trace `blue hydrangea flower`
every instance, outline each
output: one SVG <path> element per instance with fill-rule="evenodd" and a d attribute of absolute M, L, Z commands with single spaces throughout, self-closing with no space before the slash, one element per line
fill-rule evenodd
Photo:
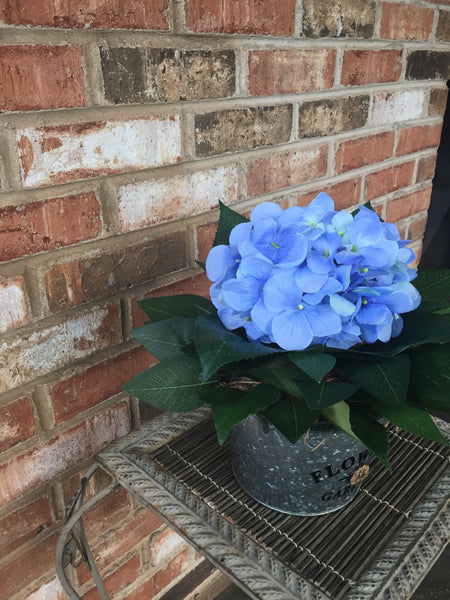
<path fill-rule="evenodd" d="M 263 202 L 252 210 L 249 222 L 238 225 L 231 232 L 228 245 L 217 246 L 210 251 L 206 264 L 207 275 L 212 282 L 211 298 L 225 327 L 231 330 L 244 327 L 249 340 L 276 344 L 286 350 L 302 350 L 316 344 L 345 349 L 362 342 L 386 341 L 400 333 L 403 323 L 401 314 L 415 309 L 420 304 L 420 296 L 412 284 L 416 271 L 408 266 L 416 258 L 393 224 L 383 223 L 375 212 L 363 206 L 354 216 L 344 211 L 335 212 L 333 200 L 322 192 L 306 207 L 290 207 L 284 211 L 277 203 Z"/>

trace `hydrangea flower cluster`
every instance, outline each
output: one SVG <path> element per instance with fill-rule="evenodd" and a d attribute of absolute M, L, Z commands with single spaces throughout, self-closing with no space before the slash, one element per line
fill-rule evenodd
<path fill-rule="evenodd" d="M 249 222 L 238 224 L 231 232 L 228 245 L 219 245 L 212 248 L 206 262 L 207 277 L 213 282 L 210 293 L 223 325 L 230 331 L 244 326 L 249 340 L 276 344 L 286 350 L 303 350 L 317 344 L 346 349 L 362 342 L 372 343 L 378 340 L 385 342 L 399 334 L 403 326 L 401 314 L 415 309 L 420 303 L 420 294 L 410 282 L 416 275 L 416 270 L 407 266 L 416 256 L 401 238 L 395 225 L 382 222 L 373 210 L 362 206 L 355 216 L 345 211 L 335 211 L 333 199 L 321 192 L 307 207 L 292 207 L 285 210 L 275 203 L 263 202 L 252 210 Z"/>

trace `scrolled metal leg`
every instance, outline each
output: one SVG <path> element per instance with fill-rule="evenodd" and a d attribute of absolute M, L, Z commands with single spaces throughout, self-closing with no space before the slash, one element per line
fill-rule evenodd
<path fill-rule="evenodd" d="M 83 504 L 83 499 L 88 482 L 97 469 L 102 467 L 95 462 L 82 479 L 80 485 L 65 510 L 66 523 L 61 530 L 56 549 L 56 571 L 64 590 L 72 600 L 82 600 L 68 580 L 65 573 L 65 568 L 70 564 L 76 568 L 84 562 L 92 573 L 94 581 L 99 591 L 102 600 L 110 600 L 102 581 L 86 536 L 82 520 L 83 516 L 94 506 L 118 487 L 117 483 L 110 487 L 105 489 L 93 496 Z M 77 563 L 77 555 L 81 556 Z"/>

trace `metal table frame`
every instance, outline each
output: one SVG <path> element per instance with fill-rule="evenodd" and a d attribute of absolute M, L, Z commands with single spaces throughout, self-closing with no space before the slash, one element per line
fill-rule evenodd
<path fill-rule="evenodd" d="M 66 511 L 66 524 L 61 531 L 56 558 L 57 573 L 65 590 L 73 600 L 81 599 L 69 583 L 64 569 L 70 563 L 76 566 L 77 549 L 93 573 L 93 577 L 103 600 L 109 600 L 88 545 L 82 522 L 83 515 L 120 484 L 143 504 L 157 514 L 204 556 L 239 585 L 253 600 L 330 600 L 329 596 L 291 569 L 220 515 L 197 494 L 193 493 L 167 471 L 155 465 L 144 470 L 130 459 L 127 449 L 158 448 L 208 418 L 210 414 L 206 408 L 178 415 L 169 414 L 163 415 L 105 449 L 97 457 L 98 462 L 89 470 Z M 407 600 L 424 578 L 445 547 L 450 537 L 450 517 L 448 509 L 450 489 L 450 468 L 445 470 L 429 489 L 399 529 L 346 596 L 346 600 Z M 99 466 L 114 476 L 116 483 L 83 503 L 84 490 L 90 477 Z M 450 431 L 448 424 L 439 422 L 441 429 L 448 435 Z"/>

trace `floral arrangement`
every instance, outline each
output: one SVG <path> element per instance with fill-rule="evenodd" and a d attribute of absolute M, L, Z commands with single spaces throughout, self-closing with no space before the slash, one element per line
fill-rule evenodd
<path fill-rule="evenodd" d="M 450 377 L 450 271 L 417 271 L 407 266 L 416 258 L 393 224 L 384 223 L 368 203 L 353 213 L 335 210 L 332 198 L 322 192 L 306 207 L 281 208 L 277 203 L 262 202 L 251 211 L 250 221 L 221 203 L 218 230 L 205 266 L 208 278 L 212 281 L 210 301 L 200 296 L 186 295 L 147 299 L 138 303 L 151 320 L 131 333 L 161 362 L 126 383 L 122 389 L 160 409 L 179 412 L 189 411 L 206 404 L 211 405 L 220 444 L 224 441 L 233 426 L 251 414 L 260 411 L 293 443 L 319 419 L 324 418 L 362 442 L 389 468 L 387 431 L 379 420 L 383 418 L 412 433 L 446 444 L 430 415 L 430 410 L 449 411 L 448 381 Z"/>

